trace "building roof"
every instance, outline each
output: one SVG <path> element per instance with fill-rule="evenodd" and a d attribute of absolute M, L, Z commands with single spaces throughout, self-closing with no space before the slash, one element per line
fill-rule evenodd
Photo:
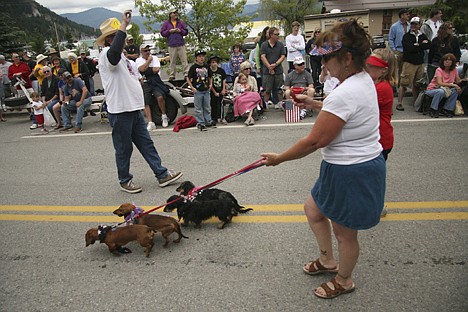
<path fill-rule="evenodd" d="M 366 9 L 363 9 L 365 10 L 356 10 L 340 12 L 332 13 L 326 13 L 320 14 L 308 15 L 304 16 L 304 20 L 309 20 L 327 18 L 337 17 L 353 15 L 357 15 L 368 14 L 370 10 Z"/>
<path fill-rule="evenodd" d="M 359 1 L 351 0 L 343 0 L 329 1 L 323 0 L 324 5 L 327 11 L 328 12 L 334 9 L 340 9 L 341 11 L 358 10 L 367 9 L 371 10 L 382 9 L 392 9 L 407 8 L 423 6 L 432 5 L 437 1 L 433 0 L 412 0 L 414 1 L 396 0 L 389 1 L 387 0 L 363 0 Z"/>

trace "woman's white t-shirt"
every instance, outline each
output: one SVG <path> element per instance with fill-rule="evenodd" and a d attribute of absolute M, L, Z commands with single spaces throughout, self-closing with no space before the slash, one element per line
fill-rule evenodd
<path fill-rule="evenodd" d="M 380 137 L 379 132 L 379 110 L 376 89 L 373 81 L 367 73 L 363 71 L 348 78 L 333 90 L 324 101 L 322 111 L 326 111 L 338 117 L 346 122 L 337 137 L 327 146 L 321 150 L 324 160 L 330 163 L 342 165 L 356 164 L 368 161 L 377 157 L 381 153 L 382 148 L 379 142 Z"/>

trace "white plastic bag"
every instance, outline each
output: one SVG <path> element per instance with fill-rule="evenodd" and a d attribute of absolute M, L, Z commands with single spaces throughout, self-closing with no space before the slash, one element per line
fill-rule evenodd
<path fill-rule="evenodd" d="M 44 125 L 48 127 L 54 127 L 56 125 L 56 121 L 55 120 L 50 112 L 47 107 L 45 107 L 43 112 L 44 118 Z"/>

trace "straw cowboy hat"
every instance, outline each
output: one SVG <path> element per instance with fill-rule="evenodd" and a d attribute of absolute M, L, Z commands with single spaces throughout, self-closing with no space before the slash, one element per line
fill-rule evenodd
<path fill-rule="evenodd" d="M 47 54 L 49 55 L 54 54 L 59 52 L 54 49 L 55 48 L 50 48 Z"/>
<path fill-rule="evenodd" d="M 115 33 L 119 30 L 121 25 L 120 21 L 116 18 L 110 18 L 106 20 L 100 25 L 101 34 L 102 33 L 100 37 L 99 36 L 95 43 L 99 46 L 103 46 L 106 37 Z M 131 29 L 132 25 L 128 25 L 125 30 L 127 30 Z"/>
<path fill-rule="evenodd" d="M 39 54 L 36 58 L 36 62 L 39 63 L 44 60 L 48 58 L 49 57 L 42 54 Z"/>

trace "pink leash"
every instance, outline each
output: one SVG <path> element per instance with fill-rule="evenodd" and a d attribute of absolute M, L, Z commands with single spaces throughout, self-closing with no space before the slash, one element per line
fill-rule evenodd
<path fill-rule="evenodd" d="M 188 194 L 187 199 L 193 200 L 200 191 L 211 188 L 229 179 L 234 177 L 248 172 L 263 166 L 262 161 L 266 158 L 262 158 L 246 166 L 241 169 L 230 174 L 215 181 L 203 186 L 193 188 Z M 150 213 L 161 208 L 165 206 L 173 203 L 185 198 L 186 197 L 181 197 L 174 200 L 146 211 L 138 215 L 135 215 L 134 218 L 135 219 Z"/>

